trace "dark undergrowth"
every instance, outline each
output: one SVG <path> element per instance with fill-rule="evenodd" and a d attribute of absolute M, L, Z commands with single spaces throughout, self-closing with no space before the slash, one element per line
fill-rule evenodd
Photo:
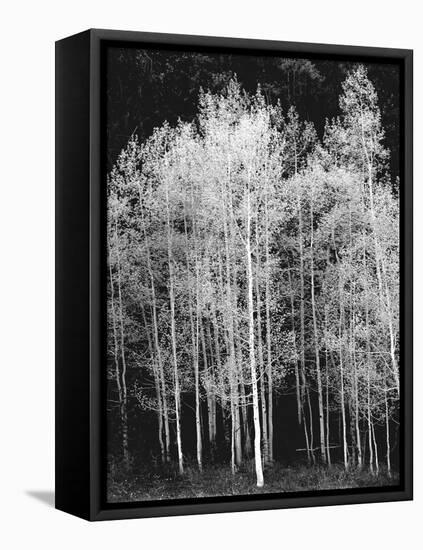
<path fill-rule="evenodd" d="M 205 465 L 202 472 L 192 465 L 186 465 L 184 474 L 180 476 L 173 466 L 152 470 L 135 469 L 130 473 L 124 473 L 122 469 L 115 466 L 109 469 L 108 482 L 108 502 L 150 501 L 166 499 L 175 499 L 258 494 L 279 494 L 306 491 L 314 491 L 355 488 L 365 488 L 397 485 L 400 481 L 396 472 L 389 477 L 385 469 L 381 468 L 378 474 L 370 472 L 368 468 L 345 470 L 342 465 L 336 464 L 331 466 L 315 465 L 284 466 L 278 463 L 266 468 L 264 473 L 265 481 L 264 487 L 258 488 L 255 481 L 254 461 L 246 463 L 234 476 L 227 465 Z"/>

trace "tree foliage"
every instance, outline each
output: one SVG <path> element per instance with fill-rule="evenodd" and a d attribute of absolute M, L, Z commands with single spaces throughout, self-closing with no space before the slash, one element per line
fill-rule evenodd
<path fill-rule="evenodd" d="M 109 393 L 118 404 L 123 454 L 129 461 L 131 410 L 136 406 L 157 416 L 157 442 L 163 463 L 177 457 L 182 474 L 189 452 L 184 449 L 184 432 L 195 418 L 195 457 L 201 470 L 204 457 L 227 456 L 234 474 L 248 456 L 254 457 L 258 485 L 263 484 L 263 466 L 275 460 L 274 442 L 284 449 L 284 433 L 274 433 L 275 414 L 284 419 L 285 395 L 295 392 L 299 432 L 303 432 L 307 460 L 342 460 L 346 468 L 365 465 L 378 470 L 382 454 L 390 471 L 392 428 L 398 417 L 399 383 L 398 197 L 393 193 L 377 95 L 365 68 L 360 65 L 346 75 L 340 98 L 341 116 L 327 121 L 322 140 L 311 123 L 302 121 L 294 105 L 284 110 L 280 103 L 269 102 L 267 92 L 259 87 L 254 94 L 245 91 L 235 77 L 227 80 L 220 91 L 200 91 L 196 118 L 156 127 L 149 138 L 141 141 L 133 134 L 108 176 L 108 319 Z M 299 78 L 322 79 L 316 67 L 295 62 L 285 66 Z"/>

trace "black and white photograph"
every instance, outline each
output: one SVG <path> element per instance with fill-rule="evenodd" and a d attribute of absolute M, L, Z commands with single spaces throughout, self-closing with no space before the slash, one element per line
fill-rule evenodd
<path fill-rule="evenodd" d="M 286 495 L 341 490 L 398 487 L 401 483 L 401 447 L 402 435 L 400 307 L 400 201 L 402 181 L 401 102 L 400 64 L 391 62 L 288 55 L 130 45 L 107 46 L 105 87 L 107 191 L 106 360 L 101 372 L 107 389 L 103 404 L 107 427 L 106 490 L 108 504 L 256 495 Z"/>
<path fill-rule="evenodd" d="M 412 159 L 423 147 L 423 36 L 417 3 L 413 0 L 368 2 L 240 0 L 138 2 L 23 0 L 2 5 L 1 171 L 1 328 L 2 344 L 0 548 L 42 550 L 139 550 L 253 550 L 284 547 L 297 550 L 414 550 L 421 534 L 423 479 L 418 466 L 423 452 L 422 347 L 423 269 L 423 163 Z"/>

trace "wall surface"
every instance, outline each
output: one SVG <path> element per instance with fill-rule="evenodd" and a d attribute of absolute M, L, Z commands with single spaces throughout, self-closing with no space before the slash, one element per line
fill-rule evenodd
<path fill-rule="evenodd" d="M 357 1 L 345 3 L 334 0 L 306 1 L 285 3 L 280 0 L 243 1 L 215 0 L 211 2 L 162 0 L 157 2 L 95 0 L 63 2 L 41 0 L 6 3 L 2 7 L 0 110 L 1 171 L 0 216 L 0 341 L 1 382 L 0 387 L 0 436 L 1 516 L 0 544 L 5 548 L 96 548 L 104 549 L 151 548 L 236 548 L 245 549 L 265 547 L 329 549 L 381 548 L 388 550 L 408 545 L 413 549 L 421 538 L 423 474 L 416 466 L 414 502 L 156 519 L 89 524 L 53 509 L 54 449 L 54 230 L 54 41 L 89 27 L 316 42 L 411 48 L 415 50 L 415 151 L 422 151 L 423 144 L 421 132 L 423 83 L 422 58 L 423 46 L 418 3 L 411 0 Z M 419 345 L 423 322 L 419 314 L 423 305 L 423 297 L 419 277 L 423 256 L 419 245 L 423 240 L 423 217 L 418 215 L 415 222 L 415 381 L 416 395 L 415 418 L 415 461 L 417 466 L 423 453 L 421 432 L 423 407 L 419 394 L 423 379 L 420 369 L 422 350 Z M 415 165 L 415 211 L 423 204 L 422 167 L 416 154 Z"/>

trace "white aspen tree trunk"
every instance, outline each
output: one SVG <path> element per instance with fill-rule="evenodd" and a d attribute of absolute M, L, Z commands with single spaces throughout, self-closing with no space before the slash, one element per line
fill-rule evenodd
<path fill-rule="evenodd" d="M 314 223 L 312 198 L 310 204 L 311 223 L 310 226 L 310 261 L 311 283 L 311 292 L 312 312 L 314 339 L 316 373 L 318 392 L 319 421 L 320 431 L 320 448 L 322 461 L 326 464 L 325 428 L 323 402 L 323 395 L 320 362 L 320 354 L 318 337 L 317 320 L 315 300 L 314 262 L 314 232 L 313 223 Z"/>
<path fill-rule="evenodd" d="M 195 347 L 194 366 L 195 390 L 195 411 L 196 433 L 196 445 L 197 461 L 200 471 L 202 471 L 202 443 L 201 420 L 200 384 L 199 377 L 199 334 L 200 328 L 199 326 L 201 313 L 200 310 L 200 281 L 199 266 L 197 242 L 196 220 L 194 218 L 193 223 L 194 244 L 195 264 L 195 279 L 196 283 L 195 298 L 195 330 L 193 342 Z M 191 197 L 192 209 L 194 202 L 192 185 L 191 188 Z"/>
<path fill-rule="evenodd" d="M 240 466 L 243 460 L 242 449 L 241 424 L 240 397 L 240 379 L 242 375 L 242 358 L 240 345 L 237 345 L 236 338 L 238 318 L 239 318 L 238 305 L 238 295 L 237 280 L 235 262 L 228 261 L 227 266 L 228 280 L 231 287 L 231 319 L 232 331 L 231 335 L 234 355 L 234 377 L 235 385 L 234 389 L 235 405 L 235 452 L 237 465 Z M 231 179 L 229 169 L 228 178 L 228 200 L 229 216 L 225 219 L 229 219 L 229 250 L 233 253 L 236 247 L 234 220 L 235 219 L 233 209 Z"/>
<path fill-rule="evenodd" d="M 166 458 L 164 445 L 163 438 L 163 411 L 161 394 L 160 389 L 160 382 L 159 377 L 157 371 L 157 367 L 155 367 L 154 377 L 155 381 L 156 396 L 158 403 L 158 409 L 157 413 L 158 417 L 158 435 L 159 443 L 161 454 L 161 462 L 165 464 Z"/>
<path fill-rule="evenodd" d="M 302 408 L 303 408 L 301 396 L 300 378 L 299 365 L 296 359 L 295 364 L 296 395 L 297 409 L 297 416 L 298 424 L 301 425 L 302 421 Z M 296 351 L 296 356 L 298 352 L 296 341 L 295 318 L 295 313 L 294 298 L 291 279 L 290 268 L 288 268 L 289 283 L 290 289 L 291 316 L 291 322 L 292 330 L 294 341 L 294 348 Z"/>
<path fill-rule="evenodd" d="M 301 371 L 302 387 L 302 402 L 305 403 L 306 398 L 309 414 L 309 438 L 310 452 L 313 463 L 315 463 L 315 458 L 313 449 L 314 447 L 313 441 L 314 437 L 313 422 L 313 417 L 307 380 L 306 373 L 305 348 L 305 291 L 304 270 L 305 272 L 304 259 L 303 230 L 302 208 L 300 192 L 297 184 L 297 200 L 298 222 L 298 232 L 300 264 L 300 342 Z M 306 420 L 304 417 L 304 424 Z"/>
<path fill-rule="evenodd" d="M 342 424 L 343 446 L 343 453 L 344 463 L 345 469 L 348 469 L 348 451 L 347 447 L 346 426 L 345 404 L 344 389 L 344 374 L 343 367 L 342 350 L 340 350 L 340 361 L 341 383 L 341 406 Z"/>
<path fill-rule="evenodd" d="M 373 454 L 372 433 L 371 410 L 370 401 L 370 394 L 371 396 L 370 387 L 370 358 L 368 357 L 367 366 L 367 415 L 368 435 L 369 457 L 369 465 L 371 473 L 373 473 Z M 368 322 L 367 308 L 366 309 L 366 326 Z M 367 345 L 369 347 L 369 341 Z M 368 352 L 368 356 L 371 355 Z"/>
<path fill-rule="evenodd" d="M 367 369 L 368 374 L 367 379 L 367 412 L 368 434 L 369 456 L 369 464 L 371 473 L 373 473 L 373 455 L 372 432 L 371 414 L 370 401 L 370 365 L 368 362 Z"/>
<path fill-rule="evenodd" d="M 244 453 L 247 457 L 251 456 L 252 447 L 251 446 L 251 439 L 249 426 L 248 421 L 248 410 L 244 376 L 241 368 L 240 370 L 240 394 L 242 406 L 242 420 L 244 436 Z"/>
<path fill-rule="evenodd" d="M 268 419 L 266 401 L 266 397 L 264 375 L 264 366 L 263 364 L 261 369 L 260 367 L 261 378 L 260 383 L 261 408 L 262 428 L 263 436 L 262 434 L 263 448 L 263 460 L 266 465 L 269 461 L 269 450 L 268 427 Z"/>
<path fill-rule="evenodd" d="M 119 315 L 120 340 L 122 368 L 121 375 L 121 384 L 122 398 L 121 407 L 122 429 L 122 436 L 123 456 L 126 469 L 129 465 L 128 431 L 127 404 L 127 393 L 126 374 L 127 368 L 126 363 L 125 342 L 123 316 L 123 305 L 121 289 L 121 270 L 119 246 L 117 231 L 117 223 L 115 229 L 117 261 L 117 271 L 118 275 L 117 279 L 118 291 Z"/>
<path fill-rule="evenodd" d="M 217 373 L 221 373 L 222 369 L 222 362 L 220 349 L 219 332 L 219 326 L 216 313 L 216 308 L 214 302 L 212 305 L 212 321 L 214 336 L 213 342 L 215 347 L 215 355 L 216 361 Z M 215 439 L 217 436 L 217 400 L 215 397 L 214 425 Z M 222 421 L 224 425 L 224 417 L 225 403 L 222 404 L 222 399 L 220 403 L 221 403 Z M 220 256 L 219 254 L 219 270 L 220 268 Z M 225 427 L 223 424 L 223 430 L 225 434 Z"/>
<path fill-rule="evenodd" d="M 255 284 L 256 296 L 257 318 L 257 352 L 259 361 L 260 383 L 261 411 L 262 426 L 263 460 L 265 464 L 269 462 L 268 435 L 267 423 L 268 419 L 267 414 L 265 380 L 265 373 L 263 353 L 261 318 L 261 303 L 259 279 L 260 275 L 259 244 L 258 233 L 258 229 L 257 228 L 256 235 L 256 271 Z M 258 228 L 258 220 L 256 217 L 256 225 Z"/>
<path fill-rule="evenodd" d="M 196 304 L 195 323 L 194 321 L 193 304 L 192 306 L 193 298 L 189 282 L 190 266 L 189 253 L 190 249 L 188 236 L 188 232 L 186 216 L 186 208 L 184 204 L 184 224 L 185 242 L 186 264 L 188 278 L 187 282 L 188 288 L 188 306 L 190 323 L 191 343 L 194 376 L 195 396 L 195 414 L 196 436 L 196 455 L 199 471 L 202 471 L 202 447 L 201 426 L 200 407 L 199 384 L 198 337 L 199 297 L 199 289 L 198 291 L 199 282 L 197 248 L 196 242 L 197 238 L 195 227 L 195 219 L 193 218 L 192 222 L 193 226 L 195 258 L 195 296 Z M 193 211 L 193 193 L 191 184 L 191 207 Z"/>
<path fill-rule="evenodd" d="M 253 312 L 254 308 L 253 299 L 253 280 L 251 250 L 251 206 L 250 189 L 248 188 L 247 193 L 247 227 L 246 244 L 247 266 L 248 311 L 249 319 L 249 353 L 253 400 L 253 417 L 255 434 L 254 435 L 254 443 L 255 463 L 257 483 L 258 488 L 264 485 L 261 451 L 261 432 L 259 414 L 258 392 L 257 383 L 254 334 L 254 321 Z M 248 187 L 250 184 L 248 180 Z"/>
<path fill-rule="evenodd" d="M 290 297 L 291 315 L 291 328 L 293 336 L 293 343 L 296 356 L 299 356 L 298 351 L 296 331 L 295 322 L 295 308 L 294 293 L 292 283 L 291 271 L 291 267 L 289 265 L 287 270 L 288 276 Z M 299 424 L 303 423 L 302 422 L 302 409 L 303 407 L 301 395 L 301 386 L 299 366 L 298 361 L 295 361 L 295 368 L 296 390 L 297 412 L 297 419 Z M 307 449 L 308 453 L 309 451 L 308 447 Z"/>
<path fill-rule="evenodd" d="M 214 450 L 215 450 L 216 446 L 217 428 L 217 402 L 216 397 L 213 393 L 212 398 L 212 425 L 213 435 L 212 433 Z"/>
<path fill-rule="evenodd" d="M 343 325 L 344 309 L 342 291 L 342 281 L 341 278 L 339 282 L 340 304 L 340 309 L 339 332 L 339 349 L 340 367 L 341 405 L 342 427 L 343 449 L 344 466 L 347 471 L 348 468 L 348 458 L 347 435 L 345 405 L 344 382 L 344 368 L 343 361 L 342 338 L 342 329 Z"/>
<path fill-rule="evenodd" d="M 397 362 L 395 355 L 395 335 L 393 326 L 392 311 L 391 301 L 389 288 L 388 285 L 385 263 L 382 259 L 381 265 L 384 282 L 385 293 L 387 306 L 388 318 L 388 323 L 390 343 L 390 354 L 392 369 L 392 373 L 394 377 L 398 397 L 399 397 L 400 389 L 399 374 Z"/>
<path fill-rule="evenodd" d="M 222 410 L 222 424 L 225 441 L 229 441 L 231 444 L 231 438 L 232 430 L 229 430 L 228 425 L 230 420 L 231 426 L 233 422 L 232 411 L 232 406 L 233 404 L 232 399 L 231 378 L 229 374 L 229 396 L 228 394 L 229 411 L 228 415 L 224 414 L 226 401 L 224 387 L 221 398 Z M 228 324 L 228 316 L 225 308 L 223 312 L 222 334 L 225 345 L 226 356 L 230 358 L 230 351 L 231 347 L 229 343 L 229 336 L 227 328 Z M 218 253 L 218 268 L 220 288 L 220 295 L 226 296 L 226 304 L 228 299 L 226 284 L 224 281 L 222 259 L 220 251 Z M 216 310 L 214 310 L 214 321 L 218 327 L 219 326 L 218 319 L 217 320 Z M 218 334 L 219 330 L 217 330 Z"/>
<path fill-rule="evenodd" d="M 378 448 L 376 439 L 375 435 L 374 424 L 372 420 L 371 423 L 371 427 L 373 443 L 374 445 L 375 461 L 376 475 L 380 474 L 379 473 L 379 465 L 378 452 Z"/>
<path fill-rule="evenodd" d="M 235 354 L 231 352 L 229 369 L 230 400 L 231 398 L 231 442 L 232 464 L 232 472 L 235 472 L 235 464 L 238 468 L 241 464 L 240 431 L 238 401 L 238 385 L 235 378 L 234 373 L 236 365 L 235 360 Z M 229 335 L 229 344 L 232 349 L 233 343 L 233 337 L 231 343 L 231 335 Z"/>
<path fill-rule="evenodd" d="M 329 394 L 328 371 L 328 364 L 326 361 L 326 449 L 327 461 L 328 465 L 331 465 L 330 442 L 330 430 L 329 403 Z"/>
<path fill-rule="evenodd" d="M 239 391 L 238 374 L 235 372 L 234 381 L 234 410 L 235 440 L 235 458 L 237 466 L 239 467 L 241 466 L 243 457 L 242 452 L 241 424 L 240 406 Z"/>
<path fill-rule="evenodd" d="M 370 345 L 369 322 L 368 295 L 368 286 L 366 280 L 365 287 L 365 319 L 366 341 L 367 370 L 367 423 L 368 435 L 369 457 L 369 467 L 372 474 L 374 472 L 373 465 L 373 451 L 372 438 L 371 421 L 370 380 L 370 375 L 371 357 L 370 352 L 371 348 Z M 366 257 L 364 252 L 363 259 L 364 265 L 364 269 L 367 278 L 367 274 Z"/>
<path fill-rule="evenodd" d="M 325 342 L 325 371 L 326 385 L 325 389 L 326 399 L 325 403 L 326 411 L 326 451 L 327 461 L 328 465 L 331 465 L 330 442 L 330 420 L 329 397 L 329 369 L 328 365 L 329 361 L 327 345 Z M 324 310 L 324 320 L 325 340 L 328 328 L 328 313 L 327 311 L 328 307 L 325 303 Z"/>
<path fill-rule="evenodd" d="M 182 475 L 184 471 L 181 434 L 181 422 L 180 415 L 181 415 L 178 367 L 176 340 L 175 311 L 174 281 L 172 247 L 172 233 L 169 202 L 168 183 L 166 181 L 166 201 L 167 223 L 167 235 L 168 257 L 169 283 L 169 295 L 171 315 L 171 332 L 172 354 L 174 381 L 175 414 L 176 416 L 176 430 L 179 473 Z"/>
<path fill-rule="evenodd" d="M 162 399 L 160 389 L 160 382 L 156 360 L 154 353 L 154 347 L 152 342 L 152 338 L 150 332 L 148 328 L 147 319 L 144 306 L 141 300 L 140 302 L 141 310 L 145 329 L 146 331 L 149 353 L 151 358 L 153 371 L 154 383 L 155 383 L 156 397 L 158 406 L 157 410 L 158 422 L 158 436 L 161 454 L 161 459 L 162 463 L 165 463 L 165 451 L 163 439 L 163 414 Z"/>
<path fill-rule="evenodd" d="M 228 158 L 227 173 L 227 187 L 222 183 L 221 188 L 223 229 L 225 248 L 226 262 L 226 291 L 227 328 L 229 351 L 229 372 L 231 406 L 232 434 L 232 457 L 235 465 L 240 466 L 242 460 L 241 439 L 239 416 L 238 380 L 237 363 L 234 333 L 234 300 L 232 295 L 231 254 L 231 247 L 229 242 L 228 215 L 228 207 L 227 202 L 229 202 L 231 172 L 229 159 Z"/>
<path fill-rule="evenodd" d="M 296 390 L 297 402 L 297 416 L 299 424 L 303 424 L 308 464 L 310 465 L 312 461 L 309 438 L 304 409 L 304 397 L 301 396 L 298 363 L 298 361 L 295 362 L 296 368 L 295 372 L 297 385 L 296 383 L 297 392 Z M 294 295 L 290 270 L 291 269 L 288 265 L 288 274 L 290 294 L 291 312 L 291 324 L 293 336 L 293 340 L 295 355 L 298 356 L 298 350 L 295 326 L 295 310 Z M 305 383 L 304 381 L 303 387 L 305 387 Z"/>
<path fill-rule="evenodd" d="M 165 437 L 165 458 L 166 462 L 170 462 L 170 439 L 169 416 L 168 409 L 166 385 L 162 360 L 158 333 L 157 312 L 157 308 L 154 287 L 154 283 L 152 286 L 153 294 L 152 292 L 153 301 L 152 310 L 153 318 L 154 340 L 158 365 L 159 376 L 163 405 L 163 418 Z"/>
<path fill-rule="evenodd" d="M 356 345 L 355 338 L 355 307 L 354 303 L 355 295 L 355 288 L 354 273 L 352 267 L 353 260 L 352 253 L 353 242 L 352 233 L 352 214 L 350 204 L 349 207 L 349 245 L 350 249 L 349 254 L 350 290 L 350 361 L 353 367 L 354 403 L 355 408 L 354 413 L 354 424 L 356 444 L 357 454 L 357 464 L 358 468 L 362 468 L 362 456 L 360 430 L 359 405 L 359 398 L 358 381 L 356 360 L 355 349 Z"/>
<path fill-rule="evenodd" d="M 246 410 L 242 420 L 242 414 L 244 406 L 246 407 L 245 391 L 242 366 L 243 362 L 238 327 L 238 321 L 237 292 L 235 280 L 236 276 L 230 264 L 229 264 L 228 274 L 231 288 L 230 291 L 231 299 L 230 324 L 231 328 L 230 337 L 230 348 L 234 359 L 232 371 L 233 381 L 233 386 L 235 434 L 235 457 L 237 466 L 240 467 L 243 459 L 242 440 L 242 421 L 247 422 L 247 415 Z M 249 444 L 247 440 L 249 438 L 248 425 L 244 425 L 244 431 L 246 435 L 246 444 Z M 233 232 L 231 228 L 230 236 L 233 240 Z"/>
<path fill-rule="evenodd" d="M 199 308 L 199 290 L 198 267 L 197 254 L 195 259 L 196 279 L 196 312 L 195 331 L 193 335 L 193 343 L 195 347 L 194 364 L 195 402 L 195 412 L 196 434 L 196 450 L 198 467 L 201 472 L 202 468 L 202 445 L 201 422 L 200 395 L 199 372 L 199 319 L 200 315 Z"/>
<path fill-rule="evenodd" d="M 274 457 L 273 454 L 274 435 L 273 424 L 273 371 L 272 364 L 271 341 L 271 336 L 270 291 L 270 261 L 269 238 L 269 224 L 268 201 L 268 193 L 267 180 L 266 182 L 265 205 L 265 238 L 266 256 L 265 277 L 266 281 L 265 288 L 266 329 L 267 368 L 268 396 L 268 438 L 269 442 L 268 449 L 268 457 L 270 462 L 273 462 Z"/>
<path fill-rule="evenodd" d="M 119 364 L 119 350 L 118 337 L 116 324 L 116 315 L 114 295 L 114 285 L 113 276 L 110 258 L 111 258 L 111 252 L 109 246 L 109 270 L 110 280 L 111 296 L 110 300 L 112 312 L 113 335 L 114 347 L 114 352 L 115 374 L 117 387 L 118 391 L 119 409 L 120 414 L 121 418 L 122 430 L 122 456 L 125 456 L 125 447 L 123 437 L 123 418 L 121 413 L 123 405 L 123 398 L 121 380 L 121 376 Z"/>
<path fill-rule="evenodd" d="M 352 396 L 347 399 L 348 403 L 348 409 L 350 425 L 350 435 L 351 439 L 350 452 L 350 466 L 356 466 L 356 455 L 357 447 L 356 436 L 355 417 L 353 409 L 354 405 L 354 389 L 352 386 Z M 354 382 L 352 380 L 352 385 Z"/>
<path fill-rule="evenodd" d="M 120 379 L 119 356 L 119 348 L 117 332 L 116 321 L 116 315 L 114 293 L 114 285 L 112 269 L 111 263 L 109 260 L 109 272 L 110 280 L 111 296 L 110 301 L 112 312 L 113 339 L 114 345 L 114 354 L 115 372 L 116 382 L 118 390 L 119 402 L 121 402 L 122 396 L 122 392 Z M 110 251 L 110 246 L 109 249 L 109 259 L 111 254 Z"/>
<path fill-rule="evenodd" d="M 166 384 L 165 380 L 164 371 L 161 354 L 157 314 L 157 303 L 154 276 L 151 261 L 149 240 L 146 231 L 142 199 L 141 188 L 139 185 L 139 202 L 141 210 L 142 229 L 144 237 L 146 253 L 147 267 L 150 281 L 150 285 L 152 300 L 152 312 L 153 330 L 154 346 L 157 359 L 163 406 L 163 420 L 165 436 L 165 458 L 166 462 L 170 462 L 170 436 L 169 419 Z"/>
<path fill-rule="evenodd" d="M 159 373 L 159 378 L 163 403 L 163 420 L 165 436 L 165 459 L 168 463 L 170 459 L 170 440 L 169 417 L 169 411 L 167 403 L 167 397 L 166 386 L 159 339 L 159 331 L 157 323 L 157 311 L 156 296 L 154 282 L 152 282 L 152 287 L 151 285 L 153 304 L 152 303 L 153 326 L 154 345 L 155 343 L 157 361 Z M 153 275 L 150 271 L 151 279 L 153 281 Z"/>
<path fill-rule="evenodd" d="M 238 355 L 238 350 L 236 340 L 236 312 L 236 307 L 234 311 L 233 308 L 230 315 L 230 325 L 231 329 L 229 335 L 229 342 L 230 356 L 232 357 L 230 374 L 231 378 L 231 385 L 233 408 L 233 414 L 235 457 L 235 463 L 238 468 L 242 465 L 242 448 L 241 425 L 241 409 L 245 400 L 244 385 L 242 379 L 242 370 L 237 367 L 242 364 L 239 360 Z M 241 400 L 244 395 L 244 400 L 240 401 L 240 391 L 241 393 Z M 233 296 L 232 290 L 230 295 Z M 247 417 L 245 412 L 245 414 L 245 420 Z"/>
<path fill-rule="evenodd" d="M 206 391 L 207 409 L 208 431 L 209 445 L 210 453 L 213 457 L 213 443 L 213 422 L 212 418 L 213 410 L 211 392 L 209 387 L 207 384 Z M 205 339 L 203 323 L 200 318 L 200 336 L 203 358 L 204 372 L 209 374 L 209 367 L 208 363 L 206 343 Z"/>
<path fill-rule="evenodd" d="M 313 462 L 314 464 L 314 458 L 312 454 L 307 427 L 307 425 L 304 418 L 304 408 L 302 404 L 303 419 L 304 419 L 302 423 L 304 432 L 306 446 L 307 458 L 308 465 L 309 465 Z"/>
<path fill-rule="evenodd" d="M 196 435 L 196 451 L 199 470 L 202 471 L 202 443 L 201 420 L 200 384 L 199 379 L 199 315 L 200 315 L 198 303 L 199 304 L 198 274 L 197 276 L 196 289 L 196 311 L 195 334 L 194 338 L 195 344 L 194 372 L 195 394 L 195 413 Z"/>
<path fill-rule="evenodd" d="M 309 415 L 309 446 L 312 462 L 314 464 L 316 463 L 316 459 L 314 453 L 314 439 L 313 422 L 314 424 L 313 417 L 313 411 L 311 403 L 310 394 L 310 390 L 308 384 L 305 387 L 305 391 L 308 411 Z M 303 418 L 305 418 L 304 409 L 303 407 Z"/>
<path fill-rule="evenodd" d="M 212 454 L 214 456 L 216 448 L 216 397 L 213 385 L 210 389 L 211 420 L 210 421 L 211 436 Z M 206 324 L 206 328 L 208 345 L 210 353 L 210 368 L 211 376 L 214 385 L 215 375 L 215 362 L 214 351 L 211 334 L 210 320 L 208 320 Z"/>
<path fill-rule="evenodd" d="M 362 441 L 361 446 L 362 444 L 362 450 L 363 464 L 364 466 L 366 462 L 367 448 L 367 443 L 368 439 L 367 438 L 367 434 L 366 430 L 362 430 Z"/>
<path fill-rule="evenodd" d="M 361 468 L 363 460 L 362 457 L 361 441 L 360 426 L 360 422 L 359 413 L 360 415 L 359 406 L 359 399 L 358 380 L 356 360 L 355 353 L 353 353 L 352 356 L 353 368 L 354 376 L 355 410 L 355 423 L 356 437 L 357 453 L 357 457 L 358 467 Z M 355 323 L 355 319 L 353 315 L 353 323 Z"/>
<path fill-rule="evenodd" d="M 225 308 L 222 309 L 222 321 L 218 318 L 217 311 L 218 307 L 217 306 L 213 308 L 213 322 L 216 327 L 216 333 L 218 337 L 223 339 L 226 358 L 228 357 L 230 348 L 227 328 L 227 317 Z M 230 397 L 228 393 L 228 399 L 225 392 L 224 380 L 222 386 L 222 393 L 220 397 L 220 401 L 222 412 L 222 428 L 225 441 L 230 441 L 230 431 L 228 427 L 231 416 L 230 407 Z M 217 252 L 218 266 L 218 291 L 216 297 L 216 304 L 219 304 L 219 297 L 223 297 L 224 302 L 226 299 L 226 287 L 224 282 L 223 271 L 222 258 L 220 250 Z M 218 373 L 224 375 L 223 359 L 224 355 L 220 351 L 220 339 L 215 342 L 219 351 L 216 351 L 216 355 L 219 359 L 220 365 Z M 229 413 L 227 409 L 229 403 Z M 223 380 L 221 376 L 219 380 Z"/>
<path fill-rule="evenodd" d="M 388 388 L 386 382 L 387 377 L 386 370 L 386 365 L 384 368 L 385 388 L 384 392 L 385 412 L 385 423 L 386 445 L 386 460 L 388 475 L 388 477 L 391 477 L 391 467 L 390 454 L 391 450 L 390 441 L 389 413 L 388 394 Z"/>
<path fill-rule="evenodd" d="M 223 334 L 227 352 L 230 362 L 228 375 L 229 385 L 229 406 L 230 428 L 230 441 L 231 467 L 232 475 L 235 475 L 236 469 L 235 432 L 236 434 L 235 415 L 234 382 L 232 358 L 233 342 L 231 339 L 229 317 L 227 314 L 228 319 L 226 319 L 226 329 Z M 221 284 L 222 292 L 226 292 L 227 302 L 228 304 L 229 302 L 228 284 L 225 285 L 223 279 L 223 273 L 222 260 L 219 253 L 219 275 Z M 224 426 L 224 430 L 226 433 L 225 426 Z"/>
<path fill-rule="evenodd" d="M 231 388 L 230 391 L 230 397 L 231 419 L 231 467 L 232 475 L 235 475 L 236 468 L 235 449 L 235 414 L 233 398 L 232 393 L 232 377 L 230 377 Z"/>

